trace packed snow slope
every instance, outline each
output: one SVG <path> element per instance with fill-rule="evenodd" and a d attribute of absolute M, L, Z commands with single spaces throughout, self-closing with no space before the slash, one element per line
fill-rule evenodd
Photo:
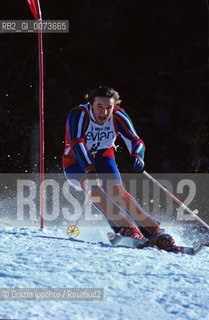
<path fill-rule="evenodd" d="M 104 301 L 0 301 L 0 319 L 24 319 L 91 320 L 103 319 L 126 320 L 154 320 L 159 319 L 174 320 L 209 320 L 209 248 L 206 247 L 195 256 L 170 253 L 151 248 L 146 248 L 142 250 L 112 247 L 106 237 L 106 228 L 81 230 L 80 240 L 93 240 L 97 243 L 73 240 L 66 235 L 66 228 L 51 227 L 41 230 L 38 228 L 0 227 L 1 240 L 0 247 L 0 288 L 104 288 Z M 172 233 L 176 232 L 175 236 L 177 244 L 185 244 L 183 240 L 173 228 Z"/>

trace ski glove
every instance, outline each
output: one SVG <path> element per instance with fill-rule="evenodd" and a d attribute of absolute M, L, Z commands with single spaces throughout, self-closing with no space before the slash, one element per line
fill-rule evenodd
<path fill-rule="evenodd" d="M 134 171 L 138 173 L 142 172 L 144 167 L 144 163 L 143 159 L 138 156 L 134 156 L 133 158 L 132 167 Z"/>

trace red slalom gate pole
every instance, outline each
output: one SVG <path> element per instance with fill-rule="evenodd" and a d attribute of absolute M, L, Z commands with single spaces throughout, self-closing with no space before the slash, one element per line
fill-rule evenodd
<path fill-rule="evenodd" d="M 39 65 L 39 103 L 40 125 L 40 204 L 41 224 L 41 228 L 43 228 L 44 224 L 44 161 L 45 157 L 44 152 L 44 79 L 43 58 L 43 45 L 42 32 L 42 28 L 39 28 L 38 33 L 38 43 Z M 29 6 L 36 20 L 42 25 L 42 15 L 39 0 L 27 0 Z"/>
<path fill-rule="evenodd" d="M 39 102 L 40 122 L 40 203 L 41 223 L 41 228 L 43 228 L 44 222 L 44 161 L 45 157 L 44 150 L 44 83 L 43 62 L 43 47 L 42 34 L 42 30 L 40 30 L 38 34 L 39 52 Z M 43 22 L 41 17 L 39 21 Z"/>

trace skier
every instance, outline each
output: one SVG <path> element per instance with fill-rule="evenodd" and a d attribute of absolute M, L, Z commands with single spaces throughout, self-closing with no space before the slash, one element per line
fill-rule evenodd
<path fill-rule="evenodd" d="M 121 101 L 118 92 L 112 88 L 101 86 L 92 91 L 88 97 L 87 95 L 88 102 L 72 109 L 68 116 L 66 126 L 65 147 L 63 155 L 63 168 L 67 179 L 72 183 L 76 185 L 78 182 L 81 187 L 89 196 L 95 206 L 103 212 L 111 226 L 116 232 L 124 236 L 142 239 L 148 238 L 160 249 L 177 252 L 181 251 L 181 248 L 176 246 L 173 238 L 163 230 L 155 220 L 145 213 L 133 197 L 123 188 L 119 171 L 115 160 L 114 151 L 114 141 L 119 134 L 125 142 L 130 153 L 133 170 L 138 173 L 143 171 L 145 146 L 143 142 L 138 136 L 130 119 L 124 110 L 120 106 Z"/>

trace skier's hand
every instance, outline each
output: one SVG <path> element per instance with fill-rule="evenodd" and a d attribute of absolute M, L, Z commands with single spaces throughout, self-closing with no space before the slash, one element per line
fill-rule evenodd
<path fill-rule="evenodd" d="M 94 189 L 99 187 L 99 179 L 97 174 L 96 171 L 89 171 L 89 172 L 85 174 L 83 178 L 81 179 L 80 184 L 83 190 L 87 193 L 91 192 Z"/>
<path fill-rule="evenodd" d="M 136 156 L 136 155 L 132 157 L 132 168 L 135 172 L 139 173 L 143 171 L 144 166 L 144 162 L 142 158 L 138 156 Z"/>

